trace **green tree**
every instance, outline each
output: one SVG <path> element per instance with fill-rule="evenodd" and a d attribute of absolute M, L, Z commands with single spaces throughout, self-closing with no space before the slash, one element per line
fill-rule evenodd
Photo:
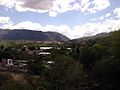
<path fill-rule="evenodd" d="M 45 76 L 47 77 L 47 81 L 50 82 L 49 88 L 51 88 L 53 90 L 59 89 L 64 90 L 66 89 L 69 90 L 67 89 L 72 90 L 73 88 L 75 89 L 80 87 L 80 82 L 82 78 L 83 73 L 83 69 L 81 64 L 77 62 L 68 56 L 62 55 L 58 56 L 57 55 L 54 59 L 54 63 L 55 64 L 51 65 L 51 69 L 50 69 L 47 71 Z"/>
<path fill-rule="evenodd" d="M 111 51 L 113 55 L 114 56 L 116 56 L 114 57 L 120 59 L 120 30 L 117 31 L 113 32 L 111 36 Z"/>
<path fill-rule="evenodd" d="M 94 70 L 92 69 L 94 68 L 95 56 L 93 50 L 91 46 L 82 46 L 80 50 L 81 52 L 80 57 L 80 61 L 83 65 L 85 70 L 88 71 Z"/>
<path fill-rule="evenodd" d="M 120 84 L 119 86 L 120 82 L 120 30 L 118 31 L 112 32 L 111 36 L 108 38 L 112 39 L 109 41 L 111 42 L 111 46 L 108 47 L 110 55 L 109 53 L 109 57 L 102 57 L 102 59 L 101 60 L 96 62 L 96 73 L 97 79 L 100 85 L 99 84 L 100 90 L 120 90 Z"/>
<path fill-rule="evenodd" d="M 107 50 L 104 46 L 97 43 L 93 45 L 92 48 L 94 53 L 95 61 L 101 60 L 103 57 L 108 56 L 105 54 L 109 54 L 107 52 Z"/>
<path fill-rule="evenodd" d="M 120 90 L 120 84 L 119 86 L 120 82 L 120 60 L 110 59 L 104 59 L 102 60 L 97 62 L 96 67 L 96 76 L 99 83 L 99 86 L 100 90 Z"/>
<path fill-rule="evenodd" d="M 0 48 L 2 51 L 4 48 L 3 43 Z"/>
<path fill-rule="evenodd" d="M 30 74 L 37 75 L 41 75 L 43 67 L 42 63 L 43 64 L 42 58 L 41 57 L 37 57 L 37 58 L 32 59 L 28 61 L 28 73 Z"/>

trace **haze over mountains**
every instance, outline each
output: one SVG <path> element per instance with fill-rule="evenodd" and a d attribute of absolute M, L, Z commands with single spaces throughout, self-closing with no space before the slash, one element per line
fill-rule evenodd
<path fill-rule="evenodd" d="M 59 33 L 55 32 L 49 32 L 35 31 L 24 29 L 17 29 L 13 30 L 5 29 L 7 30 L 0 29 L 0 40 L 32 40 L 47 41 L 62 41 L 60 42 L 64 41 L 68 41 L 70 39 L 65 36 Z"/>

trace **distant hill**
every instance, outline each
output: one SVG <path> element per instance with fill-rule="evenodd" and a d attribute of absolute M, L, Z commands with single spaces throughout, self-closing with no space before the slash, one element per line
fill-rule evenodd
<path fill-rule="evenodd" d="M 74 39 L 69 41 L 72 43 L 79 43 L 86 42 L 90 40 L 94 40 L 98 38 L 101 38 L 110 36 L 111 33 L 99 33 L 101 34 L 97 34 L 93 36 L 85 37 Z"/>
<path fill-rule="evenodd" d="M 65 36 L 59 33 L 55 32 L 49 32 L 35 31 L 24 29 L 17 29 L 13 30 L 5 29 L 0 29 L 0 40 L 31 40 L 46 41 L 57 41 L 62 42 L 67 41 L 70 39 Z"/>

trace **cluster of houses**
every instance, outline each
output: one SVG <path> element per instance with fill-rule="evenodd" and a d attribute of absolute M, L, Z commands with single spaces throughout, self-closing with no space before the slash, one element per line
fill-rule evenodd
<path fill-rule="evenodd" d="M 26 47 L 25 51 L 29 54 L 33 54 L 34 53 L 38 55 L 50 55 L 50 52 L 53 48 L 58 49 L 62 49 L 59 47 L 49 47 L 51 46 L 47 47 L 48 46 L 44 47 L 39 47 L 39 49 L 31 50 L 33 51 L 30 50 Z M 71 48 L 65 48 L 70 51 L 71 51 Z"/>
<path fill-rule="evenodd" d="M 6 71 L 19 72 L 27 72 L 27 66 L 28 68 L 27 61 L 25 60 L 20 60 L 6 59 L 2 58 L 2 59 L 0 63 L 0 71 Z M 32 51 L 28 49 L 26 45 L 24 45 L 25 49 L 25 51 L 29 54 L 37 53 L 35 54 L 39 55 L 48 55 L 51 53 L 46 51 L 48 51 L 54 47 L 40 47 L 40 48 L 38 51 L 37 49 Z"/>
<path fill-rule="evenodd" d="M 4 59 L 4 57 L 1 61 L 0 66 L 0 71 L 6 71 L 19 72 L 27 72 L 27 61 L 23 60 L 18 60 L 8 59 Z"/>
<path fill-rule="evenodd" d="M 27 70 L 28 65 L 26 60 L 20 60 L 6 59 L 2 58 L 1 62 L 0 63 L 0 71 L 5 71 L 20 72 L 27 72 L 28 68 Z M 25 44 L 24 48 L 25 46 L 25 51 L 29 54 L 33 54 L 34 53 L 38 55 L 50 55 L 50 50 L 54 49 L 52 48 L 54 47 L 40 47 L 39 49 L 33 50 L 29 50 Z M 45 66 L 48 67 L 50 66 L 48 65 L 55 62 L 52 61 L 48 61 L 43 63 L 46 63 Z M 71 50 L 71 48 L 66 48 L 69 50 Z M 59 49 L 61 48 L 56 48 Z"/>
<path fill-rule="evenodd" d="M 33 54 L 34 53 L 38 55 L 50 55 L 50 50 L 54 49 L 53 48 L 53 47 L 48 46 L 50 47 L 39 47 L 39 49 L 35 48 L 37 49 L 33 50 L 27 49 L 29 48 L 25 45 L 24 47 L 26 52 L 29 54 Z"/>

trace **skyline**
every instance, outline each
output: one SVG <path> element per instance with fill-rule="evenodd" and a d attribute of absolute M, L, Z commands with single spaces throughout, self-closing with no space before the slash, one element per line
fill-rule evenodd
<path fill-rule="evenodd" d="M 42 31 L 49 31 L 58 32 L 66 36 L 71 39 L 78 38 L 85 36 L 87 36 L 94 35 L 98 33 L 114 31 L 115 30 L 120 29 L 120 0 L 0 0 L 0 28 L 5 29 L 28 29 Z"/>

